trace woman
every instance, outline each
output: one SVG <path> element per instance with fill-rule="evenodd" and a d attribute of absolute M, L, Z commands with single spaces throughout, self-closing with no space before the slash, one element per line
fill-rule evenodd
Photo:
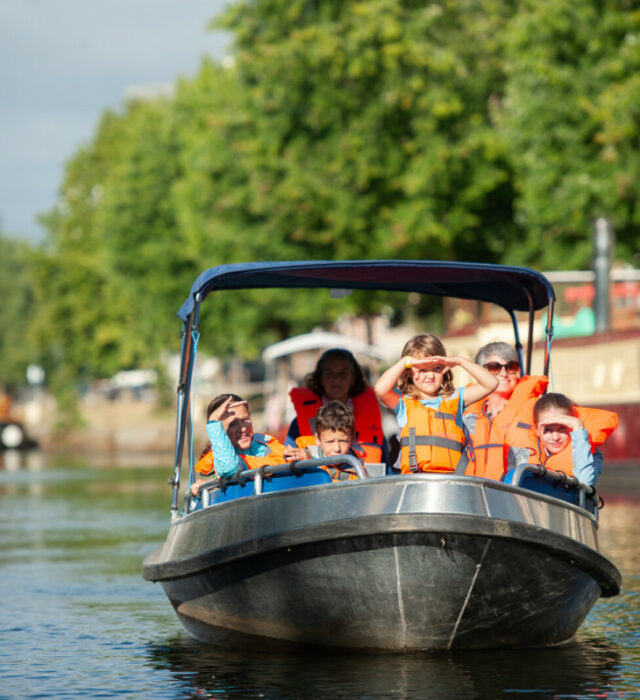
<path fill-rule="evenodd" d="M 305 377 L 305 386 L 293 388 L 289 393 L 296 412 L 296 417 L 290 425 L 285 444 L 292 447 L 296 445 L 296 439 L 302 436 L 312 441 L 315 431 L 315 417 L 319 408 L 330 401 L 340 401 L 352 409 L 355 419 L 356 441 L 364 451 L 361 457 L 364 462 L 387 463 L 387 449 L 382 428 L 382 420 L 380 408 L 374 391 L 367 383 L 362 370 L 350 351 L 340 348 L 326 350 L 318 361 L 314 371 Z"/>
<path fill-rule="evenodd" d="M 473 456 L 466 473 L 472 475 L 500 480 L 505 470 L 505 437 L 518 411 L 529 399 L 542 395 L 548 384 L 548 378 L 544 376 L 522 376 L 517 354 L 513 347 L 503 342 L 492 342 L 479 349 L 474 361 L 488 370 L 498 378 L 498 386 L 489 396 L 468 406 L 463 415 L 463 421 L 470 435 L 473 449 Z"/>

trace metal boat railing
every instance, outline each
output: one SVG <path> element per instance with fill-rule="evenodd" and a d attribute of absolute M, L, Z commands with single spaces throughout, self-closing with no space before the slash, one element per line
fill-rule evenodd
<path fill-rule="evenodd" d="M 276 477 L 289 475 L 298 476 L 315 471 L 320 467 L 334 467 L 342 471 L 352 470 L 360 480 L 370 478 L 366 467 L 356 458 L 350 455 L 337 456 L 295 461 L 278 465 L 265 465 L 257 469 L 248 469 L 237 473 L 231 477 L 220 477 L 200 484 L 196 497 L 188 491 L 185 495 L 185 507 L 183 512 L 192 512 L 197 504 L 204 508 L 210 505 L 212 494 L 216 491 L 223 491 L 232 486 L 243 486 L 253 481 L 253 491 L 251 495 L 262 495 L 264 481 Z M 544 478 L 553 483 L 576 489 L 579 507 L 586 509 L 587 496 L 596 501 L 597 495 L 594 488 L 565 473 L 548 469 L 543 466 L 525 463 L 517 466 L 513 471 L 511 477 L 507 482 L 509 485 L 522 488 L 522 481 L 527 473 Z"/>
<path fill-rule="evenodd" d="M 578 491 L 578 503 L 580 507 L 586 508 L 586 496 L 595 497 L 596 493 L 594 488 L 581 482 L 573 476 L 570 476 L 563 472 L 550 470 L 541 465 L 536 465 L 525 463 L 521 463 L 514 470 L 510 483 L 513 486 L 519 487 L 523 478 L 527 472 L 547 478 L 552 481 L 560 483 L 569 487 L 575 487 Z"/>
<path fill-rule="evenodd" d="M 269 479 L 273 476 L 289 475 L 298 476 L 311 470 L 315 470 L 319 467 L 335 467 L 342 471 L 353 470 L 359 479 L 365 479 L 369 478 L 366 468 L 358 459 L 351 455 L 342 455 L 338 456 L 317 458 L 286 463 L 278 465 L 265 465 L 256 469 L 248 469 L 237 473 L 232 477 L 223 477 L 202 483 L 199 487 L 197 497 L 193 497 L 190 493 L 186 494 L 187 512 L 191 511 L 194 498 L 201 501 L 203 509 L 208 507 L 211 493 L 216 490 L 222 490 L 232 485 L 243 485 L 250 481 L 254 482 L 254 495 L 261 495 L 263 491 L 263 484 L 265 479 Z"/>

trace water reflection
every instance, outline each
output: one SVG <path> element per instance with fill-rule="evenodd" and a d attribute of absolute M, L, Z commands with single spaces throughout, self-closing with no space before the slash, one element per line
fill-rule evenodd
<path fill-rule="evenodd" d="M 552 696 L 593 697 L 605 695 L 614 689 L 615 668 L 619 665 L 619 653 L 605 642 L 576 643 L 559 648 L 535 650 L 380 655 L 310 651 L 303 653 L 254 654 L 203 647 L 184 636 L 169 643 L 148 645 L 149 663 L 156 669 L 169 670 L 185 697 L 334 698 L 338 697 L 361 698 L 492 698 L 515 693 L 525 693 L 530 697 Z"/>
<path fill-rule="evenodd" d="M 44 468 L 45 462 L 44 454 L 38 450 L 0 450 L 0 470 L 4 470 L 8 472 L 15 472 L 24 469 L 32 471 L 41 470 Z"/>
<path fill-rule="evenodd" d="M 0 571 L 7 614 L 0 618 L 0 696 L 53 698 L 96 697 L 172 699 L 209 697 L 234 698 L 497 698 L 522 694 L 536 698 L 640 697 L 640 508 L 634 503 L 607 498 L 601 515 L 600 540 L 603 553 L 619 567 L 623 576 L 621 596 L 598 601 L 582 627 L 575 644 L 548 650 L 392 655 L 357 654 L 324 650 L 299 653 L 257 653 L 206 647 L 186 637 L 160 586 L 153 586 L 141 578 L 141 559 L 165 539 L 169 525 L 169 462 L 157 470 L 131 460 L 126 468 L 90 468 L 81 461 L 43 455 L 23 453 L 17 469 L 8 468 L 5 453 L 0 473 Z"/>

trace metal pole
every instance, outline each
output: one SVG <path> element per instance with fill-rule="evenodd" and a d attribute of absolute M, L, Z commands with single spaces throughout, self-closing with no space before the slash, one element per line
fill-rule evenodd
<path fill-rule="evenodd" d="M 179 508 L 179 490 L 182 452 L 184 443 L 183 420 L 183 416 L 187 399 L 187 395 L 185 390 L 187 382 L 188 364 L 190 354 L 191 340 L 191 330 L 193 314 L 184 322 L 183 327 L 181 341 L 180 372 L 178 387 L 177 410 L 177 416 L 174 459 L 174 468 L 173 477 L 170 482 L 172 487 L 172 497 L 171 514 L 173 520 L 177 517 Z"/>
<path fill-rule="evenodd" d="M 514 332 L 515 343 L 515 347 L 518 357 L 518 359 L 522 373 L 525 374 L 524 362 L 523 357 L 523 347 L 520 339 L 518 322 L 515 314 L 511 309 L 508 312 L 511 318 Z"/>
<path fill-rule="evenodd" d="M 600 216 L 594 223 L 594 257 L 595 291 L 594 308 L 596 320 L 596 332 L 607 332 L 610 327 L 610 271 L 614 237 L 611 222 Z"/>
<path fill-rule="evenodd" d="M 185 440 L 187 436 L 192 437 L 190 416 L 191 404 L 191 384 L 194 360 L 193 349 L 194 342 L 193 333 L 198 331 L 200 303 L 200 295 L 196 294 L 194 308 L 183 326 L 183 333 L 181 357 L 181 367 L 178 391 L 177 424 L 176 441 L 174 459 L 174 475 L 171 483 L 173 488 L 171 512 L 172 520 L 178 517 L 181 464 Z"/>
<path fill-rule="evenodd" d="M 543 373 L 546 377 L 549 375 L 550 359 L 550 349 L 553 333 L 554 298 L 550 295 L 548 302 L 547 312 L 548 314 L 546 332 L 545 343 L 544 364 Z"/>

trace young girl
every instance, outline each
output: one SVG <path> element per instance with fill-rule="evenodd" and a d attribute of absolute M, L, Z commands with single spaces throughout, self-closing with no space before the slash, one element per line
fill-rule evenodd
<path fill-rule="evenodd" d="M 211 401 L 207 410 L 207 423 L 206 428 L 209 441 L 195 466 L 196 480 L 191 486 L 191 491 L 195 496 L 201 483 L 220 476 L 231 477 L 239 470 L 256 468 L 266 464 L 271 465 L 281 464 L 289 460 L 306 458 L 306 452 L 298 448 L 287 448 L 270 435 L 254 433 L 247 401 L 234 394 L 221 394 Z"/>
<path fill-rule="evenodd" d="M 464 406 L 479 400 L 491 393 L 498 385 L 498 379 L 483 367 L 465 358 L 457 356 L 448 357 L 440 338 L 430 334 L 415 335 L 406 344 L 403 350 L 403 357 L 383 373 L 375 386 L 375 391 L 383 404 L 395 411 L 400 431 L 400 466 L 402 473 L 423 471 L 438 472 L 464 471 L 467 461 L 466 451 L 467 439 L 462 420 L 462 413 Z M 478 384 L 454 390 L 452 367 L 461 366 Z"/>
<path fill-rule="evenodd" d="M 555 471 L 560 471 L 573 476 L 586 485 L 593 486 L 602 470 L 603 457 L 597 447 L 605 441 L 618 424 L 617 414 L 601 409 L 578 407 L 565 395 L 557 393 L 549 393 L 536 400 L 533 406 L 533 428 L 527 432 L 520 431 L 520 437 L 515 436 L 516 428 L 507 434 L 508 450 L 508 467 L 512 468 L 521 463 L 539 464 Z M 518 420 L 519 425 L 523 425 L 523 421 Z M 528 411 L 525 405 L 522 412 Z M 524 414 L 520 418 L 527 418 Z"/>

